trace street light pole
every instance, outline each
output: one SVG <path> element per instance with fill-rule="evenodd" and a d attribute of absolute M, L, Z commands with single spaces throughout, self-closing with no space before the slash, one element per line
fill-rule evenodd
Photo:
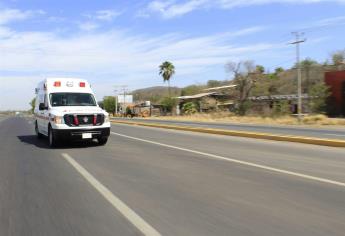
<path fill-rule="evenodd" d="M 301 36 L 300 32 L 293 32 L 294 36 L 295 34 L 296 40 L 290 44 L 296 44 L 296 57 L 297 75 L 297 82 L 298 106 L 297 110 L 298 120 L 300 124 L 302 120 L 302 82 L 301 75 L 300 56 L 300 43 L 302 43 L 306 41 L 305 39 L 301 40 L 300 41 L 300 36 Z"/>

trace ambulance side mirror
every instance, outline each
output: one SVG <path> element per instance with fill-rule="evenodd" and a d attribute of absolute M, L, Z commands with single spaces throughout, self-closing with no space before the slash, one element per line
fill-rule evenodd
<path fill-rule="evenodd" d="M 40 103 L 39 105 L 39 109 L 40 111 L 48 109 L 47 108 L 47 106 L 46 108 L 44 103 Z"/>

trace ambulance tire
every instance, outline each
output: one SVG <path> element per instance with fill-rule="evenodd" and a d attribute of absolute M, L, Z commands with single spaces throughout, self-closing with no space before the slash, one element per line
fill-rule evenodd
<path fill-rule="evenodd" d="M 102 146 L 106 144 L 108 140 L 108 137 L 100 137 L 102 138 L 98 138 L 98 144 Z"/>
<path fill-rule="evenodd" d="M 56 147 L 57 147 L 58 143 L 58 142 L 55 135 L 54 128 L 53 130 L 49 124 L 48 133 L 48 141 L 49 147 L 53 148 Z"/>
<path fill-rule="evenodd" d="M 38 139 L 42 139 L 43 137 L 43 135 L 39 132 L 38 127 L 37 120 L 35 123 L 35 130 L 36 136 Z"/>

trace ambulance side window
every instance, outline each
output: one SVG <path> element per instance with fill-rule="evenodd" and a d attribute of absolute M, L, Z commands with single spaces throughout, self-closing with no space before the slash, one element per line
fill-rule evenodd
<path fill-rule="evenodd" d="M 48 107 L 48 99 L 46 94 L 44 94 L 44 103 L 45 107 Z"/>
<path fill-rule="evenodd" d="M 48 102 L 46 94 L 39 94 L 38 99 L 38 107 L 39 105 L 39 104 L 43 103 L 45 107 L 48 107 Z"/>
<path fill-rule="evenodd" d="M 40 94 L 39 97 L 39 103 L 38 104 L 44 103 L 44 99 L 45 95 L 44 94 Z"/>
<path fill-rule="evenodd" d="M 35 102 L 35 107 L 37 107 L 38 109 L 39 103 L 39 95 L 37 94 Z"/>

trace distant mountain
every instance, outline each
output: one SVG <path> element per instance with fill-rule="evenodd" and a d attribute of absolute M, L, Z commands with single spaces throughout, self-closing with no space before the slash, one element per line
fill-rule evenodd
<path fill-rule="evenodd" d="M 155 103 L 159 102 L 162 98 L 167 97 L 169 96 L 168 87 L 166 86 L 153 86 L 155 87 L 151 87 L 140 89 L 139 89 L 132 91 L 133 97 L 135 101 L 144 101 L 149 100 L 154 103 Z M 173 97 L 180 96 L 181 94 L 182 88 L 176 87 L 171 87 L 171 96 Z"/>

